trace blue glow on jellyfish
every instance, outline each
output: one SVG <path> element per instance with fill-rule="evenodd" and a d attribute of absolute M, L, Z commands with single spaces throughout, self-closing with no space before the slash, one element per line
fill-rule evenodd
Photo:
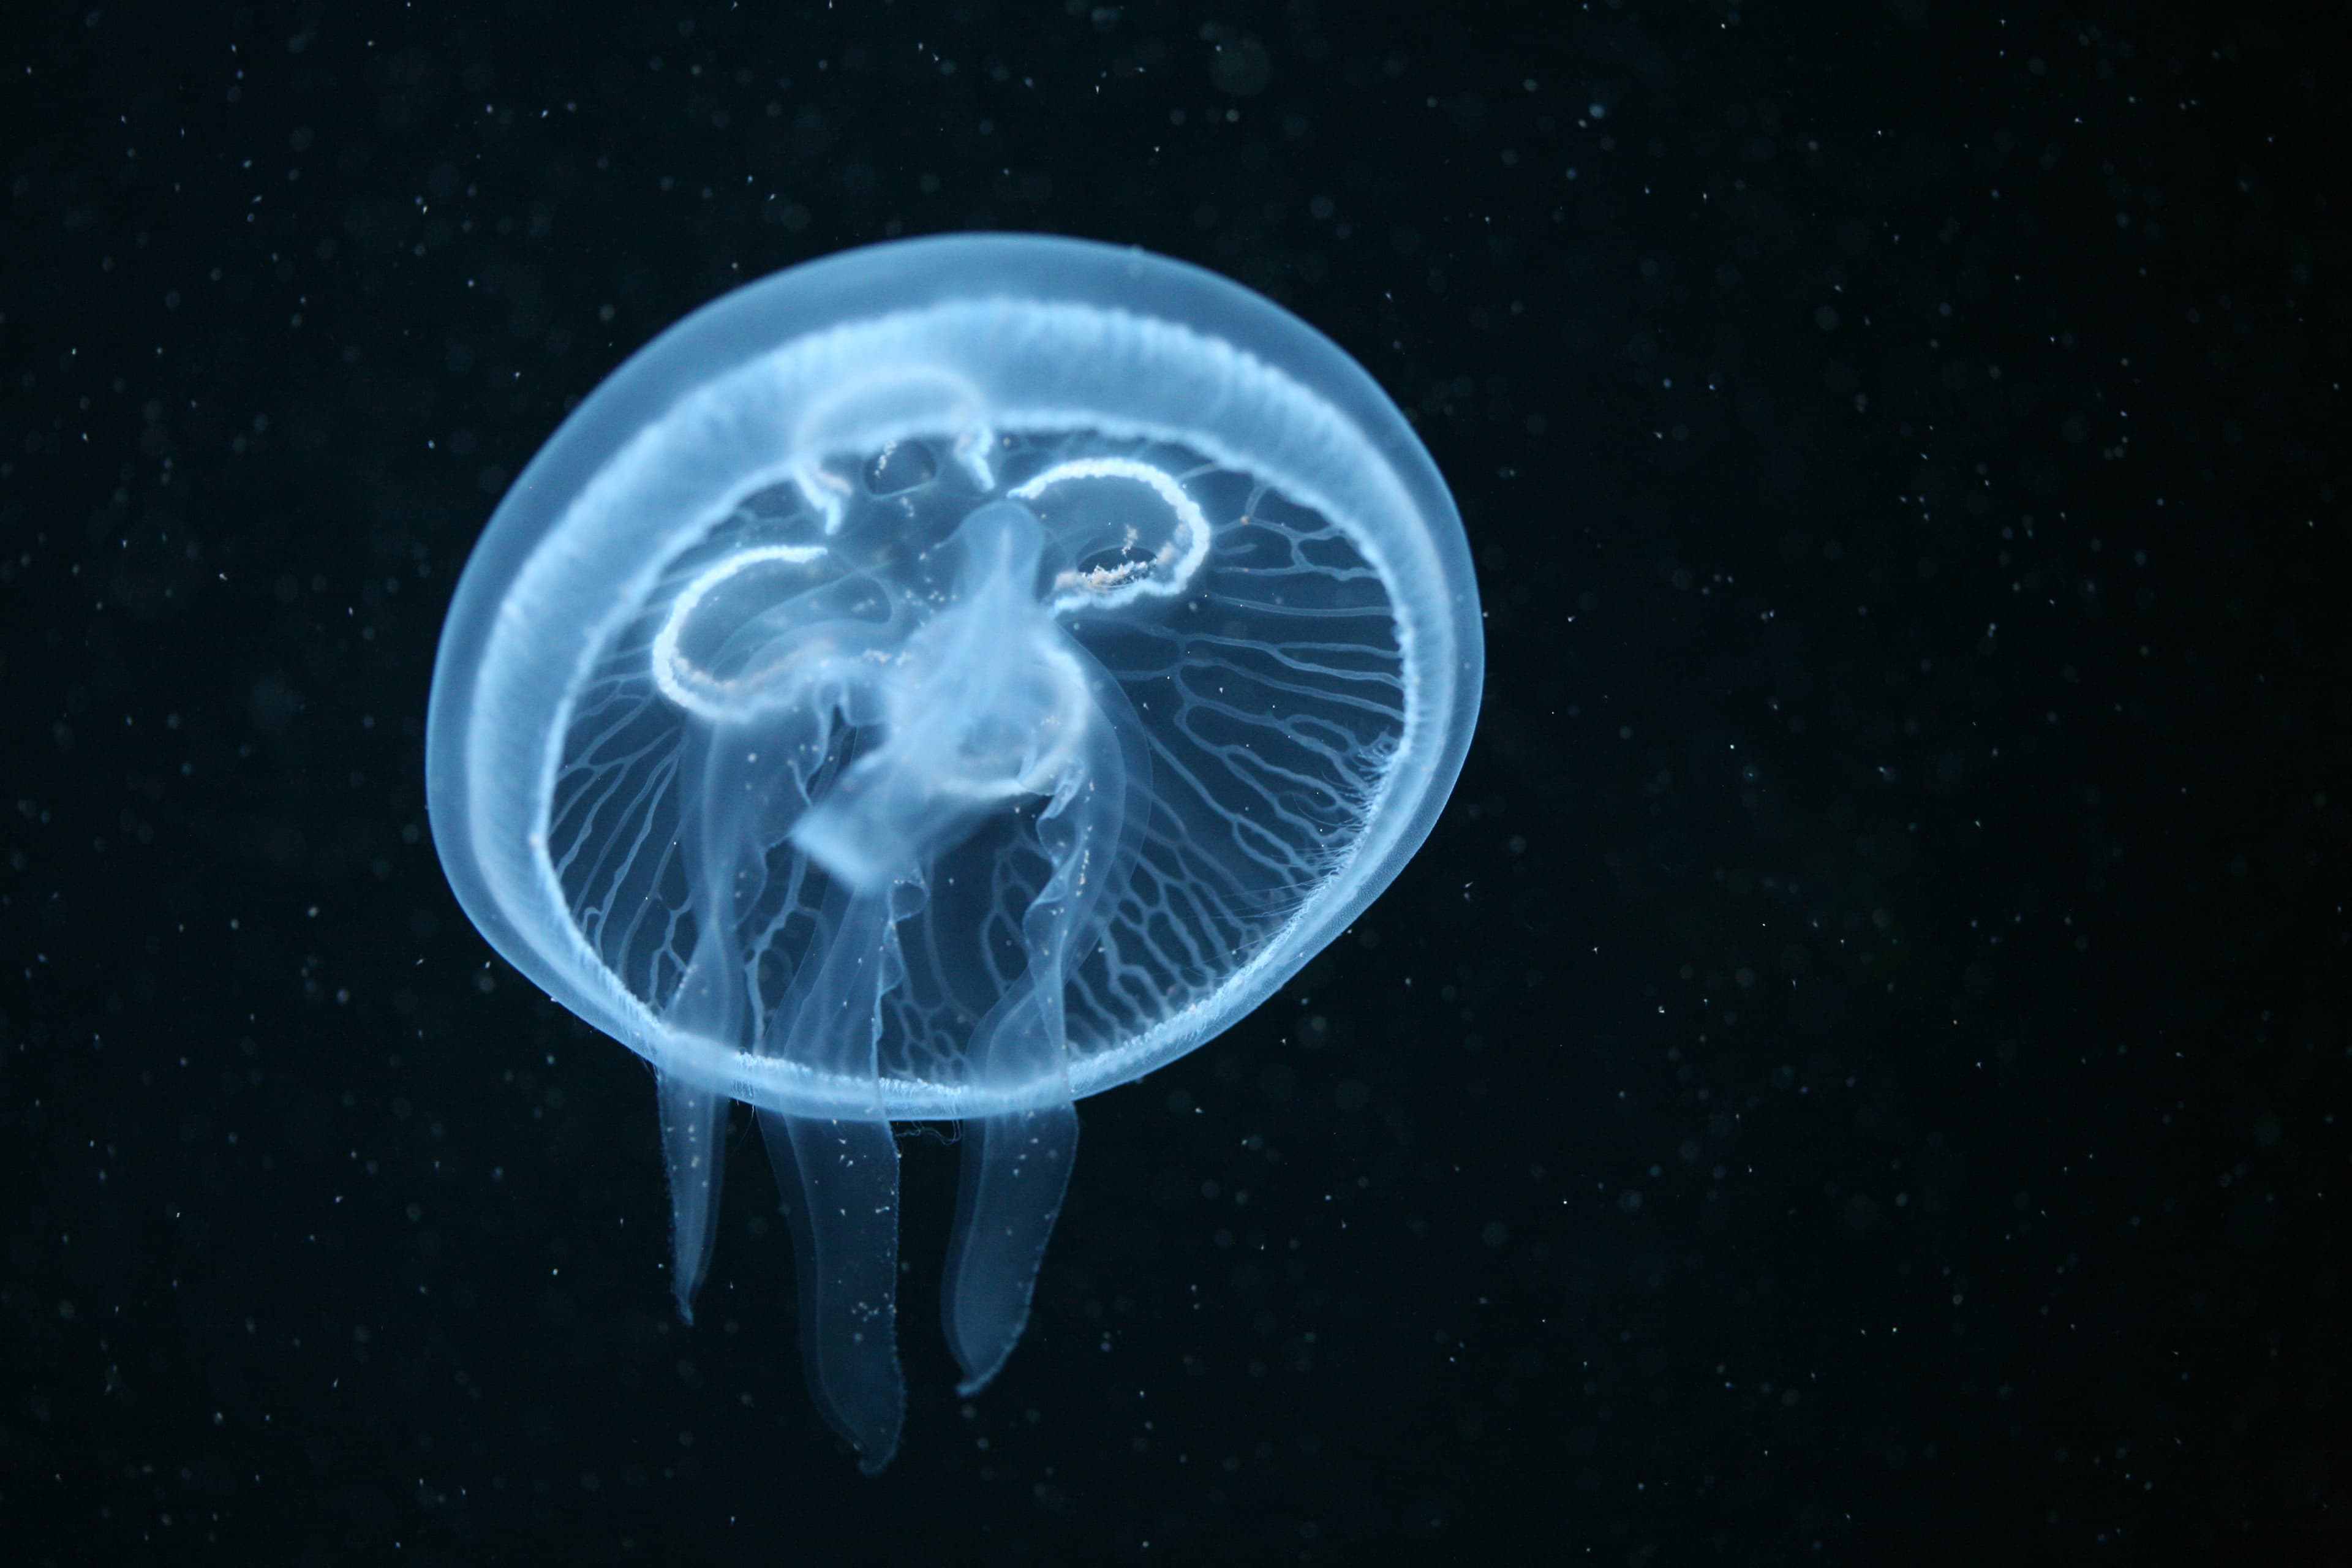
<path fill-rule="evenodd" d="M 467 915 L 509 963 L 654 1068 L 675 1213 L 676 1296 L 688 1315 L 713 1240 L 728 1102 L 756 1108 L 793 1222 L 805 1359 L 816 1404 L 873 1472 L 896 1450 L 905 1401 L 895 1341 L 898 1120 L 957 1120 L 966 1153 L 944 1297 L 947 1335 L 971 1393 L 990 1381 L 1017 1342 L 1076 1149 L 1076 1100 L 1133 1079 L 1215 1036 L 1266 997 L 1361 912 L 1424 839 L 1459 771 L 1479 702 L 1483 647 L 1467 546 L 1444 480 L 1394 405 L 1344 352 L 1275 304 L 1213 274 L 1138 251 L 1038 237 L 971 236 L 896 243 L 832 257 L 735 291 L 675 326 L 596 389 L 516 480 L 470 558 L 446 621 L 434 677 L 426 755 L 433 834 Z"/>

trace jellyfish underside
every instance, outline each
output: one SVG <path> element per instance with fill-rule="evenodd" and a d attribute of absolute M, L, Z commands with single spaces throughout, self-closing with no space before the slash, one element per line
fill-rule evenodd
<path fill-rule="evenodd" d="M 1140 767 L 1118 690 L 1055 617 L 1045 529 L 1022 500 L 994 498 L 971 508 L 939 552 L 953 561 L 951 586 L 918 612 L 908 595 L 845 593 L 837 578 L 740 617 L 701 664 L 670 634 L 655 640 L 656 680 L 704 724 L 697 763 L 702 809 L 681 819 L 689 879 L 710 900 L 738 899 L 781 837 L 830 879 L 829 931 L 781 1016 L 751 1017 L 735 920 L 705 920 L 665 1014 L 670 1026 L 717 1039 L 741 1038 L 852 1082 L 877 1082 L 882 1000 L 906 978 L 897 931 L 928 900 L 933 866 L 992 815 L 1025 811 L 1051 870 L 1019 918 L 1026 967 L 973 1025 L 960 1063 L 969 1083 L 995 1089 L 1025 1085 L 1048 1103 L 965 1121 L 963 1169 L 941 1308 L 967 1395 L 990 1382 L 1017 1342 L 1074 1158 L 1078 1125 L 1062 1063 L 1064 978 L 1088 940 L 1090 910 L 1119 879 L 1140 825 Z M 816 1405 L 872 1474 L 887 1464 L 898 1443 L 906 1396 L 895 1343 L 898 1156 L 878 1095 L 867 1119 L 812 1118 L 764 1108 L 758 1112 L 793 1235 L 803 1355 Z M 676 1298 L 688 1319 L 714 1241 L 728 1093 L 664 1072 L 658 1098 L 674 1210 Z M 673 621 L 723 596 L 729 577 L 796 552 L 746 551 L 706 573 Z M 843 725 L 859 739 L 853 760 L 840 762 Z"/>
<path fill-rule="evenodd" d="M 991 437 L 950 428 L 781 476 L 766 469 L 678 547 L 580 686 L 549 816 L 549 853 L 573 928 L 646 1009 L 664 1040 L 654 1059 L 674 1209 L 677 1299 L 688 1316 L 714 1241 L 726 1115 L 733 1098 L 754 1103 L 794 1240 L 803 1349 L 814 1405 L 874 1472 L 896 1449 L 905 1401 L 895 1342 L 898 1166 L 890 1118 L 961 1121 L 963 1171 L 940 1304 L 965 1394 L 983 1388 L 1016 1345 L 1076 1154 L 1075 1082 L 1168 1018 L 1216 1006 L 1231 979 L 1346 862 L 1402 723 L 1402 652 L 1388 588 L 1336 524 L 1256 477 L 1172 442 L 1066 426 Z"/>

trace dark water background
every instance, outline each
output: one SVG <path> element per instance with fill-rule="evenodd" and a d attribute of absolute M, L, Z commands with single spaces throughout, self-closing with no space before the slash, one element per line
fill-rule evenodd
<path fill-rule="evenodd" d="M 0 1527 L 8 1561 L 1441 1562 L 1584 1562 L 2342 1561 L 2352 1545 L 2347 1261 L 2351 661 L 2343 627 L 2347 334 L 2344 30 L 2242 6 L 1859 5 L 882 4 L 418 5 L 26 6 L 0 45 Z M 1341 342 L 1408 407 L 1459 494 L 1491 611 L 1484 725 L 1451 811 L 1396 888 L 1285 994 L 1196 1056 L 1084 1107 L 1084 1148 L 1027 1339 L 997 1384 L 964 1406 L 934 1325 L 955 1151 L 907 1142 L 906 1448 L 866 1483 L 810 1411 L 797 1370 L 788 1244 L 745 1121 L 701 1320 L 673 1320 L 649 1076 L 492 961 L 447 894 L 425 834 L 419 732 L 442 606 L 495 497 L 578 397 L 667 323 L 732 285 L 852 243 L 985 226 L 1139 242 L 1263 289 Z"/>

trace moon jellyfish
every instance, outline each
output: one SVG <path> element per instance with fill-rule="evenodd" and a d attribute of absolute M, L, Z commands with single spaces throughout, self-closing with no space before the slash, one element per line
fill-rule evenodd
<path fill-rule="evenodd" d="M 465 911 L 506 961 L 653 1068 L 674 1213 L 674 1293 L 688 1317 L 713 1244 L 729 1105 L 753 1107 L 783 1191 L 795 1251 L 803 1357 L 815 1405 L 872 1473 L 896 1450 L 906 1397 L 896 1346 L 898 1121 L 960 1122 L 963 1172 L 943 1290 L 945 1331 L 969 1394 L 992 1380 L 1020 1337 L 1077 1144 L 1076 1100 L 1137 1079 L 1217 1035 L 1265 999 L 1362 910 L 1424 840 L 1459 772 L 1479 702 L 1483 645 L 1467 544 L 1444 483 L 1396 406 L 1341 349 L 1269 300 L 1206 271 L 1134 250 L 1044 237 L 971 236 L 889 243 L 804 265 L 732 292 L 664 332 L 583 402 L 511 486 L 467 563 L 445 625 L 432 686 L 426 763 L 434 841 Z"/>

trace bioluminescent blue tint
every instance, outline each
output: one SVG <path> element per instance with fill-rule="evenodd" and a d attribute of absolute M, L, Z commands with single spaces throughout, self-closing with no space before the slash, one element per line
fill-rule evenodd
<path fill-rule="evenodd" d="M 986 1384 L 1015 1345 L 1076 1147 L 1076 1099 L 1135 1079 L 1217 1034 L 1268 995 L 1365 908 L 1424 838 L 1462 764 L 1480 692 L 1482 640 L 1465 540 L 1441 477 L 1395 407 L 1353 360 L 1292 315 L 1220 277 L 1140 252 L 1052 238 L 977 236 L 887 244 L 795 268 L 730 294 L 676 326 L 615 373 L 565 423 L 508 493 L 467 567 L 446 626 L 434 679 L 426 762 L 436 844 L 466 910 L 504 958 L 655 1068 L 675 1210 L 677 1296 L 688 1310 L 714 1236 L 726 1107 L 742 1100 L 761 1116 L 797 1243 L 803 1347 L 816 1403 L 874 1470 L 896 1447 L 904 1402 L 894 1331 L 898 1120 L 961 1120 L 967 1151 L 944 1310 L 968 1392 Z"/>

